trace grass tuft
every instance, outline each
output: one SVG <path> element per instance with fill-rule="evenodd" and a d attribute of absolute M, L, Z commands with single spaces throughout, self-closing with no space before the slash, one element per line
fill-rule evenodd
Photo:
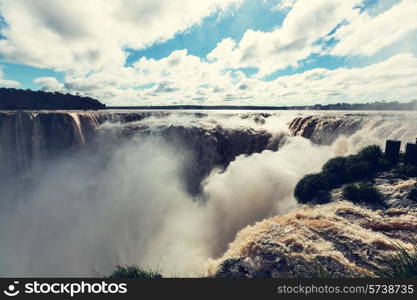
<path fill-rule="evenodd" d="M 413 244 L 413 250 L 407 250 L 402 246 L 398 244 L 393 244 L 395 248 L 395 253 L 388 257 L 388 266 L 375 272 L 375 276 L 383 278 L 417 278 L 417 240 Z"/>
<path fill-rule="evenodd" d="M 115 270 L 113 271 L 109 277 L 110 278 L 124 279 L 129 278 L 144 278 L 142 279 L 162 278 L 162 276 L 158 271 L 150 270 L 144 270 L 140 268 L 136 265 L 122 266 L 118 265 L 120 266 L 116 266 Z"/>

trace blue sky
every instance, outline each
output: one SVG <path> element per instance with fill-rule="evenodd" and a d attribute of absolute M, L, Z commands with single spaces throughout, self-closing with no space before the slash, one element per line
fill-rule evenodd
<path fill-rule="evenodd" d="M 110 8 L 101 0 L 82 1 L 42 0 L 31 2 L 20 0 L 0 0 L 0 85 L 12 87 L 80 93 L 95 97 L 109 105 L 217 104 L 282 105 L 389 100 L 405 101 L 417 98 L 416 89 L 417 22 L 417 3 L 413 0 L 348 0 L 338 3 L 331 0 L 318 0 L 313 2 L 306 0 L 212 0 L 202 1 L 178 0 L 169 2 L 158 0 L 115 0 Z M 395 22 L 396 28 L 387 30 Z M 370 74 L 371 69 L 379 72 Z"/>
<path fill-rule="evenodd" d="M 187 49 L 189 54 L 198 56 L 203 58 L 216 47 L 217 43 L 221 42 L 225 38 L 229 37 L 239 41 L 248 29 L 266 31 L 270 31 L 281 24 L 285 16 L 285 12 L 273 10 L 274 6 L 272 2 L 265 1 L 245 1 L 236 12 L 231 12 L 222 17 L 219 12 L 203 19 L 202 23 L 189 29 L 184 33 L 176 34 L 175 37 L 166 42 L 157 44 L 146 49 L 138 51 L 133 50 L 127 61 L 128 64 L 143 56 L 150 58 L 159 59 L 167 56 L 175 50 Z"/>
<path fill-rule="evenodd" d="M 0 64 L 2 65 L 3 73 L 8 78 L 16 81 L 20 83 L 20 87 L 26 89 L 31 89 L 35 90 L 40 89 L 39 85 L 33 82 L 36 78 L 45 77 L 54 77 L 63 82 L 64 76 L 62 72 L 56 72 L 51 69 L 45 69 L 33 67 L 26 65 L 4 62 Z"/>

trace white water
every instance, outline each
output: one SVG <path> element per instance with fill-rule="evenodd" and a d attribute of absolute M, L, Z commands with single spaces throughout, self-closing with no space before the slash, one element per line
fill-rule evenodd
<path fill-rule="evenodd" d="M 241 156 L 231 163 L 225 171 L 215 170 L 204 182 L 202 199 L 194 199 L 185 192 L 178 175 L 181 165 L 187 162 L 188 153 L 157 138 L 135 138 L 119 145 L 107 145 L 104 134 L 102 153 L 84 153 L 65 157 L 50 163 L 30 176 L 35 180 L 33 189 L 24 200 L 2 199 L 0 217 L 0 236 L 2 243 L 0 250 L 0 271 L 3 276 L 87 276 L 108 274 L 116 264 L 137 264 L 144 267 L 159 269 L 166 275 L 196 276 L 205 273 L 208 260 L 220 256 L 239 230 L 264 218 L 288 212 L 298 206 L 292 195 L 295 184 L 305 174 L 318 171 L 323 163 L 332 156 L 353 153 L 364 146 L 375 143 L 383 145 L 387 137 L 412 141 L 417 130 L 412 114 L 406 118 L 395 116 L 372 116 L 359 131 L 349 137 L 341 137 L 329 146 L 314 145 L 309 141 L 300 137 L 287 137 L 278 152 L 266 151 L 246 157 Z M 293 113 L 276 115 L 267 119 L 265 125 L 251 125 L 282 134 L 287 134 L 287 122 L 293 117 Z M 250 121 L 234 117 L 225 119 L 210 116 L 204 119 L 211 119 L 225 126 L 248 126 Z"/>

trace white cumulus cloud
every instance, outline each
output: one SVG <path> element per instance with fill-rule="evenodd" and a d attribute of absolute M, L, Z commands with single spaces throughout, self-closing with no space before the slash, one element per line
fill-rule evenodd
<path fill-rule="evenodd" d="M 329 52 L 333 55 L 341 56 L 352 55 L 357 55 L 370 56 L 375 54 L 379 51 L 386 47 L 399 42 L 408 34 L 413 34 L 414 43 L 417 39 L 417 1 L 413 0 L 404 0 L 391 8 L 373 17 L 364 12 L 353 19 L 351 23 L 340 28 L 334 36 L 341 41 Z"/>
<path fill-rule="evenodd" d="M 143 57 L 126 66 L 126 48 L 141 49 L 153 44 L 164 41 L 201 23 L 205 17 L 217 12 L 225 12 L 239 4 L 244 0 L 218 0 L 202 1 L 180 0 L 173 1 L 157 0 L 74 0 L 70 1 L 56 0 L 0 0 L 0 11 L 8 25 L 0 30 L 5 39 L 0 40 L 0 55 L 3 59 L 23 64 L 62 71 L 64 75 L 62 82 L 52 77 L 43 77 L 33 80 L 44 90 L 78 93 L 94 97 L 110 105 L 230 104 L 235 105 L 285 105 L 386 100 L 410 100 L 417 97 L 417 66 L 416 52 L 409 49 L 397 49 L 386 56 L 372 57 L 385 48 L 397 45 L 408 39 L 415 43 L 417 28 L 417 0 L 385 0 L 372 8 L 363 8 L 363 0 L 296 0 L 279 1 L 275 8 L 283 11 L 286 15 L 283 22 L 269 32 L 250 29 L 238 40 L 226 37 L 205 57 L 191 55 L 186 49 L 173 51 L 165 57 L 158 59 Z M 352 68 L 349 63 L 333 70 L 314 67 L 313 54 L 350 58 L 359 55 L 372 58 L 373 65 Z M 281 76 L 271 81 L 265 81 L 264 76 L 292 66 L 294 75 Z M 18 86 L 17 82 L 3 79 L 0 72 L 0 84 L 4 86 Z M 241 68 L 253 68 L 260 71 L 252 76 L 245 74 Z M 307 64 L 308 71 L 298 73 L 297 68 L 301 62 Z"/>
<path fill-rule="evenodd" d="M 33 82 L 41 86 L 41 89 L 47 91 L 60 91 L 63 89 L 64 85 L 65 84 L 60 83 L 55 77 L 41 77 L 33 80 Z"/>
<path fill-rule="evenodd" d="M 77 74 L 124 65 L 126 58 L 125 48 L 141 49 L 154 43 L 164 41 L 200 23 L 202 19 L 217 11 L 224 11 L 234 5 L 239 5 L 243 0 L 177 0 L 173 1 L 157 0 L 70 0 L 39 0 L 35 1 L 19 0 L 0 0 L 0 11 L 8 26 L 2 29 L 2 34 L 6 38 L 0 41 L 0 55 L 9 61 L 44 68 L 49 68 L 60 71 L 70 71 Z"/>
<path fill-rule="evenodd" d="M 208 58 L 214 61 L 219 61 L 229 66 L 242 67 L 255 67 L 261 69 L 261 75 L 266 75 L 279 69 L 283 69 L 289 66 L 295 66 L 299 61 L 308 57 L 312 54 L 321 52 L 321 47 L 315 43 L 321 38 L 325 38 L 338 24 L 355 16 L 356 12 L 355 7 L 362 1 L 354 0 L 337 1 L 331 0 L 298 0 L 291 9 L 283 22 L 282 26 L 271 32 L 267 32 L 248 30 L 244 35 L 241 41 L 237 45 L 229 39 L 223 40 L 213 52 L 209 54 Z"/>

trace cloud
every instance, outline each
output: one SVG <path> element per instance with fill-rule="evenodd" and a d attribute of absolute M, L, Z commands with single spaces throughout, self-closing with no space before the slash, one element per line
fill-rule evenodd
<path fill-rule="evenodd" d="M 156 93 L 171 93 L 179 90 L 178 88 L 172 87 L 172 83 L 166 81 L 162 81 L 164 82 L 159 83 L 157 87 L 154 91 Z"/>
<path fill-rule="evenodd" d="M 49 91 L 60 91 L 63 89 L 64 85 L 65 84 L 60 83 L 55 77 L 40 77 L 42 78 L 37 78 L 33 80 L 34 83 L 40 85 L 42 90 Z"/>
<path fill-rule="evenodd" d="M 111 103 L 116 104 L 119 100 L 125 103 L 140 104 L 150 104 L 151 101 L 166 102 L 166 97 L 180 101 L 186 101 L 195 97 L 198 92 L 200 96 L 204 96 L 206 88 L 200 86 L 208 86 L 217 85 L 222 87 L 227 86 L 230 80 L 226 75 L 222 75 L 217 66 L 206 62 L 197 56 L 189 55 L 186 50 L 180 50 L 172 52 L 169 56 L 159 60 L 142 58 L 131 66 L 127 67 L 120 67 L 90 74 L 83 76 L 69 75 L 65 77 L 65 88 L 72 91 L 85 93 L 103 100 L 107 103 Z"/>
<path fill-rule="evenodd" d="M 157 42 L 162 42 L 200 23 L 203 18 L 219 11 L 224 11 L 234 5 L 239 5 L 243 0 L 207 0 L 203 1 L 183 0 L 172 1 L 156 0 L 151 1 L 145 0 L 86 0 L 40 0 L 36 1 L 14 0 L 0 0 L 1 12 L 4 19 L 8 26 L 2 29 L 2 35 L 6 38 L 0 41 L 0 55 L 9 61 L 44 68 L 49 68 L 59 71 L 68 71 L 79 74 L 124 65 L 126 58 L 125 48 L 141 49 Z"/>
<path fill-rule="evenodd" d="M 353 102 L 366 102 L 379 101 L 383 99 L 403 101 L 415 99 L 417 90 L 417 59 L 415 55 L 410 53 L 405 53 L 396 55 L 384 61 L 368 66 L 360 68 L 341 68 L 333 70 L 329 70 L 320 68 L 311 70 L 300 74 L 280 77 L 268 84 L 275 86 L 275 97 L 283 99 L 288 103 L 306 103 Z"/>
<path fill-rule="evenodd" d="M 356 15 L 356 11 L 355 6 L 362 2 L 357 0 L 350 0 L 337 2 L 332 0 L 320 0 L 314 1 L 304 0 L 300 0 L 295 3 L 284 20 L 282 26 L 271 32 L 267 32 L 248 30 L 239 43 L 226 39 L 220 43 L 208 56 L 209 60 L 221 62 L 227 66 L 232 66 L 241 68 L 246 67 L 255 67 L 260 69 L 260 76 L 269 74 L 279 69 L 283 69 L 289 66 L 296 66 L 299 61 L 308 57 L 314 53 L 320 53 L 322 48 L 316 43 L 321 39 L 326 37 L 336 26 L 344 21 L 349 19 Z"/>
<path fill-rule="evenodd" d="M 336 33 L 334 37 L 340 41 L 330 52 L 330 54 L 338 56 L 356 55 L 369 56 L 373 55 L 386 47 L 399 42 L 409 34 L 413 34 L 413 40 L 417 39 L 417 2 L 414 0 L 404 0 L 389 9 L 373 17 L 365 12 L 356 16 L 348 25 L 341 27 Z"/>
<path fill-rule="evenodd" d="M 204 17 L 240 4 L 242 0 L 212 1 L 147 1 L 122 1 L 83 1 L 77 0 L 66 2 L 60 0 L 46 1 L 0 0 L 2 14 L 9 25 L 2 29 L 1 34 L 7 38 L 0 41 L 0 55 L 9 60 L 26 64 L 63 71 L 65 76 L 62 83 L 50 76 L 34 79 L 43 89 L 68 91 L 94 97 L 110 105 L 222 104 L 226 102 L 233 105 L 285 105 L 323 103 L 331 103 L 343 101 L 354 102 L 381 100 L 409 100 L 416 97 L 416 53 L 408 49 L 401 49 L 400 42 L 411 38 L 415 42 L 416 24 L 415 18 L 417 3 L 411 0 L 404 0 L 397 4 L 386 1 L 372 8 L 365 7 L 360 0 L 335 1 L 331 0 L 314 0 L 281 1 L 278 5 L 287 14 L 282 24 L 269 32 L 248 29 L 240 41 L 226 37 L 205 57 L 192 56 L 186 49 L 174 51 L 165 57 L 158 59 L 144 57 L 126 66 L 126 47 L 138 49 L 170 38 L 199 24 Z M 393 45 L 395 49 L 387 55 L 372 58 L 373 65 L 353 68 L 347 64 L 334 70 L 314 67 L 315 62 L 311 54 L 349 57 L 359 55 L 372 57 L 382 50 Z M 297 74 L 278 77 L 271 81 L 266 81 L 264 76 L 289 67 Z M 308 64 L 304 73 L 298 73 L 300 64 Z M 244 71 L 250 67 L 259 72 L 249 75 Z"/>
<path fill-rule="evenodd" d="M 8 80 L 1 78 L 0 79 L 0 87 L 4 87 L 8 88 L 19 87 L 20 85 L 20 83 L 16 81 L 12 80 Z"/>
<path fill-rule="evenodd" d="M 231 104 L 240 105 L 294 105 L 345 102 L 363 102 L 384 100 L 394 100 L 405 101 L 414 99 L 417 91 L 417 57 L 411 53 L 398 54 L 386 60 L 365 67 L 349 68 L 345 67 L 332 70 L 317 68 L 301 73 L 285 76 L 281 76 L 274 80 L 267 82 L 255 77 L 250 78 L 240 71 L 225 71 L 219 65 L 205 61 L 184 51 L 176 51 L 166 58 L 156 60 L 143 58 L 128 70 L 130 75 L 130 83 L 127 79 L 121 79 L 119 83 L 114 79 L 115 85 L 108 84 L 103 85 L 93 77 L 73 79 L 67 83 L 66 87 L 78 92 L 88 91 L 89 95 L 102 99 L 111 104 L 151 105 L 178 104 L 202 104 L 221 104 L 227 101 Z M 139 89 L 135 88 L 138 81 L 143 85 L 147 83 L 146 87 Z M 112 82 L 109 75 L 107 83 Z"/>
<path fill-rule="evenodd" d="M 183 101 L 183 97 L 192 96 L 202 92 L 206 99 L 206 103 L 222 103 L 226 98 L 236 104 L 265 105 L 287 105 L 344 102 L 363 102 L 384 100 L 394 100 L 403 101 L 415 99 L 417 90 L 417 57 L 411 53 L 398 54 L 385 60 L 365 67 L 349 68 L 345 67 L 332 70 L 321 68 L 316 68 L 305 72 L 287 76 L 282 76 L 272 81 L 266 82 L 256 78 L 248 78 L 243 72 L 229 73 L 223 73 L 221 68 L 217 69 L 212 65 L 184 54 L 182 61 L 171 74 L 165 74 L 170 83 L 170 87 L 174 86 L 179 88 L 178 92 L 170 93 L 170 98 L 179 101 Z M 200 72 L 207 72 L 210 79 L 205 82 L 199 72 L 189 73 L 180 70 L 190 70 L 186 62 L 188 60 L 193 61 L 193 66 Z M 150 101 L 164 103 L 165 97 L 148 95 Z M 168 64 L 167 60 L 154 61 L 154 68 L 164 70 L 166 66 L 156 66 L 160 64 Z M 206 89 L 200 88 L 204 81 Z M 214 89 L 218 89 L 218 93 L 212 93 Z"/>
<path fill-rule="evenodd" d="M 273 7 L 274 10 L 283 11 L 287 10 L 292 8 L 297 0 L 281 0 L 278 4 Z"/>

